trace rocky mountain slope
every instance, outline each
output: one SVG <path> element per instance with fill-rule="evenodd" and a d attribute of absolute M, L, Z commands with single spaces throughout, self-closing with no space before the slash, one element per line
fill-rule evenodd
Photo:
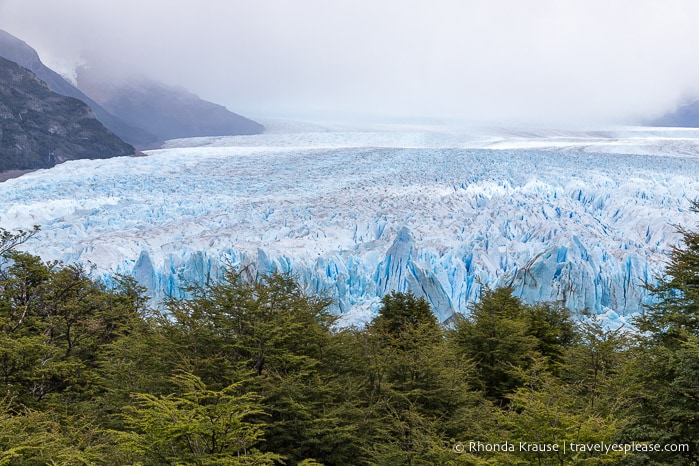
<path fill-rule="evenodd" d="M 89 158 L 106 158 L 135 153 L 134 147 L 124 142 L 102 125 L 97 119 L 92 109 L 80 100 L 55 93 L 32 72 L 12 61 L 0 57 L 0 171 L 45 168 L 69 160 Z"/>
<path fill-rule="evenodd" d="M 65 96 L 77 98 L 90 106 L 98 119 L 104 126 L 128 143 L 141 147 L 146 147 L 154 145 L 158 138 L 154 135 L 142 129 L 128 124 L 119 118 L 111 114 L 95 101 L 67 81 L 57 73 L 43 64 L 35 50 L 24 42 L 8 33 L 0 29 L 0 56 L 12 61 L 36 74 L 41 80 L 45 82 L 52 91 Z"/>
<path fill-rule="evenodd" d="M 105 71 L 104 57 L 94 57 L 90 66 L 81 68 L 77 88 L 42 63 L 36 51 L 21 40 L 0 29 L 0 56 L 15 62 L 35 73 L 53 91 L 59 94 L 77 98 L 90 106 L 101 123 L 125 141 L 141 149 L 158 147 L 162 142 L 168 139 L 205 136 L 242 135 L 258 134 L 264 131 L 264 127 L 256 122 L 231 112 L 224 107 L 201 99 L 187 90 L 170 86 L 148 79 L 132 79 L 116 83 L 112 74 Z"/>

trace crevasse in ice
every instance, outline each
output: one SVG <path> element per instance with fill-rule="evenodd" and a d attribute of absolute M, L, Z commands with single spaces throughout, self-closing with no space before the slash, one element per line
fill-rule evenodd
<path fill-rule="evenodd" d="M 346 132 L 283 134 L 174 141 L 146 157 L 70 162 L 0 184 L 0 227 L 11 229 L 40 225 L 43 231 L 24 247 L 48 260 L 94 264 L 96 275 L 108 282 L 115 273 L 133 274 L 157 300 L 167 295 L 180 296 L 184 283 L 203 283 L 218 278 L 226 266 L 248 266 L 262 274 L 274 270 L 294 273 L 309 292 L 327 295 L 348 324 L 368 319 L 382 296 L 392 290 L 409 291 L 428 298 L 440 320 L 456 312 L 466 312 L 484 286 L 510 285 L 527 302 L 549 301 L 561 303 L 576 311 L 588 310 L 605 315 L 612 324 L 637 311 L 650 299 L 642 284 L 656 280 L 670 247 L 681 240 L 674 225 L 694 226 L 697 220 L 689 210 L 689 199 L 696 199 L 699 186 L 699 132 L 630 129 L 604 132 L 531 133 L 495 131 L 464 133 L 429 132 Z"/>

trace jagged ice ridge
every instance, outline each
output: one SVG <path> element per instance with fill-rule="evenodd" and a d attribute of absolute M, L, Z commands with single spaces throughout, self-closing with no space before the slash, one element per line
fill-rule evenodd
<path fill-rule="evenodd" d="M 176 140 L 144 157 L 70 162 L 0 184 L 0 226 L 9 230 L 39 224 L 43 231 L 25 247 L 45 259 L 95 264 L 95 273 L 108 283 L 115 273 L 133 274 L 157 301 L 167 295 L 182 296 L 182 285 L 217 279 L 226 266 L 250 266 L 262 274 L 274 270 L 294 273 L 309 292 L 330 296 L 347 324 L 366 321 L 377 308 L 381 297 L 392 290 L 409 291 L 427 297 L 441 321 L 455 312 L 466 312 L 483 285 L 511 285 L 526 302 L 552 301 L 562 303 L 573 310 L 603 312 L 614 327 L 650 300 L 641 283 L 654 281 L 671 247 L 681 239 L 674 226 L 696 224 L 688 203 L 698 195 L 699 131 L 633 130 L 598 132 L 517 133 L 492 130 L 466 133 L 430 131 L 306 133 Z"/>

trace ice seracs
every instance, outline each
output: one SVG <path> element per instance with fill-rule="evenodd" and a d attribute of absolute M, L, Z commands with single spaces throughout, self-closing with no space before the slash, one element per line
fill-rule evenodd
<path fill-rule="evenodd" d="M 513 135 L 495 130 L 454 134 L 436 131 L 396 132 L 297 133 L 172 141 L 165 149 L 149 152 L 149 157 L 71 162 L 0 184 L 0 226 L 7 229 L 42 225 L 41 235 L 25 246 L 47 260 L 93 263 L 97 274 L 108 282 L 114 273 L 132 274 L 158 298 L 181 295 L 182 284 L 216 279 L 227 266 L 249 266 L 261 273 L 277 270 L 294 273 L 308 291 L 332 297 L 346 324 L 366 320 L 383 295 L 394 289 L 426 296 L 442 321 L 478 298 L 482 285 L 511 285 L 526 302 L 555 301 L 578 311 L 615 312 L 619 318 L 637 311 L 649 298 L 641 285 L 660 273 L 669 247 L 680 241 L 673 224 L 695 225 L 688 200 L 697 197 L 699 180 L 686 174 L 699 173 L 699 132 L 626 129 L 614 132 Z"/>

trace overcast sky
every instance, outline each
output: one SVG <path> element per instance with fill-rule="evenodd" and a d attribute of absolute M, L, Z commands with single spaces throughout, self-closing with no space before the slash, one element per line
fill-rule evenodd
<path fill-rule="evenodd" d="M 355 117 L 387 116 L 464 118 L 472 121 L 565 124 L 617 123 L 656 115 L 674 107 L 679 101 L 699 94 L 699 1 L 690 0 L 549 0 L 141 0 L 0 0 L 0 27 L 36 48 L 44 62 L 65 74 L 79 61 L 95 55 L 104 57 L 120 71 L 138 72 L 187 89 L 247 116 Z"/>

